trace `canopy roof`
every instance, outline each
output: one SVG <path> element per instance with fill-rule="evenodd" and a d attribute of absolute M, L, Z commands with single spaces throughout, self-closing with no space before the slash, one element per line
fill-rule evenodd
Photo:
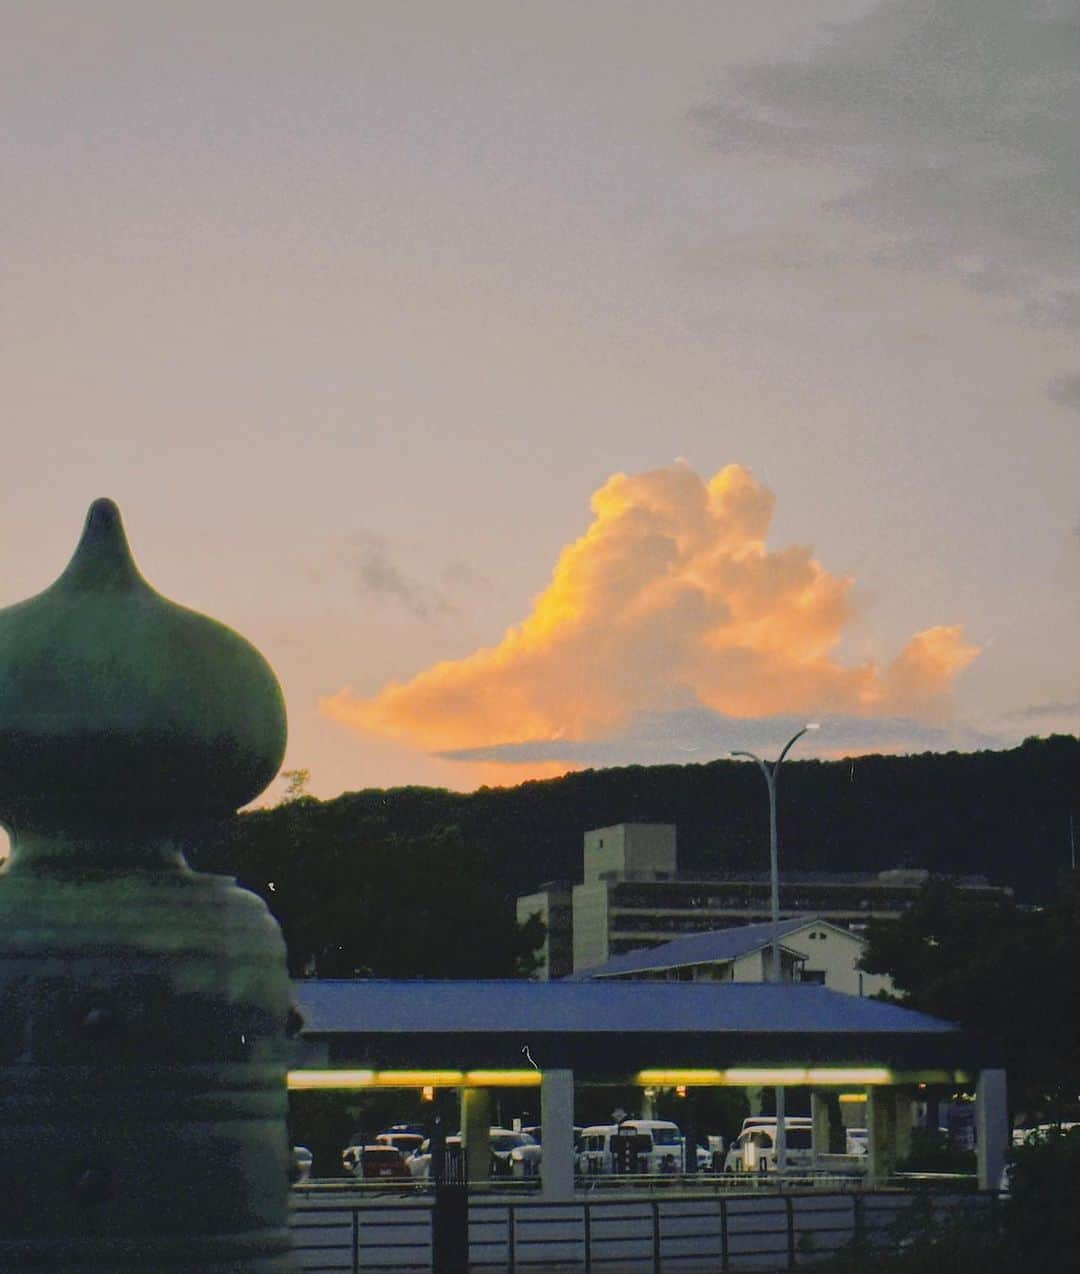
<path fill-rule="evenodd" d="M 998 1049 L 967 1034 L 956 1025 L 881 1001 L 846 995 L 816 985 L 744 983 L 676 983 L 641 981 L 304 981 L 294 982 L 294 994 L 302 1017 L 301 1062 L 316 1065 L 520 1067 L 526 1046 L 540 1067 L 567 1067 L 584 1076 L 620 1078 L 650 1066 L 877 1065 L 905 1071 L 973 1069 L 1000 1064 Z"/>

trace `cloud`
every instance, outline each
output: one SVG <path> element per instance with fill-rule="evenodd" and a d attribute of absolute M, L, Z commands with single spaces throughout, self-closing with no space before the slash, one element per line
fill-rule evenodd
<path fill-rule="evenodd" d="M 830 208 L 857 218 L 880 237 L 872 251 L 879 262 L 951 273 L 976 290 L 1010 298 L 1019 319 L 1036 326 L 1080 326 L 1080 69 L 1075 53 L 1080 37 L 1080 4 L 1067 0 L 891 0 L 856 21 L 833 28 L 826 43 L 806 60 L 770 63 L 736 71 L 716 100 L 694 112 L 716 147 L 728 153 L 772 154 L 806 166 L 826 166 L 853 174 L 857 183 Z"/>
<path fill-rule="evenodd" d="M 684 463 L 640 475 L 613 475 L 592 497 L 593 520 L 583 536 L 563 549 L 548 587 L 536 598 L 528 618 L 507 631 L 499 644 L 458 660 L 438 663 L 403 684 L 391 683 L 370 699 L 357 698 L 347 689 L 320 701 L 322 713 L 353 727 L 444 755 L 476 750 L 510 761 L 507 745 L 543 746 L 549 758 L 569 759 L 580 744 L 631 738 L 642 722 L 673 722 L 672 714 L 703 711 L 726 718 L 833 716 L 872 719 L 908 717 L 936 725 L 947 720 L 952 682 L 977 653 L 957 626 L 933 627 L 915 635 L 885 669 L 870 662 L 846 667 L 832 653 L 852 616 L 851 579 L 830 574 L 804 545 L 770 550 L 765 543 L 773 508 L 773 495 L 740 465 L 729 465 L 705 482 Z"/>
<path fill-rule="evenodd" d="M 1080 719 L 1080 698 L 1069 700 L 1059 700 L 1026 706 L 1009 714 L 1010 718 L 1023 721 L 1040 721 L 1045 719 L 1071 717 Z"/>
<path fill-rule="evenodd" d="M 678 712 L 641 714 L 632 719 L 624 733 L 587 740 L 546 740 L 444 751 L 438 756 L 455 762 L 512 764 L 559 762 L 565 767 L 704 762 L 723 757 L 738 749 L 756 751 L 769 758 L 806 723 L 806 717 L 782 716 L 736 718 L 702 708 Z M 821 732 L 806 737 L 798 743 L 798 756 L 833 757 L 870 752 L 905 752 L 963 750 L 1002 746 L 1001 737 L 964 726 L 935 726 L 908 717 L 870 718 L 840 716 L 820 718 Z"/>
<path fill-rule="evenodd" d="M 427 588 L 407 575 L 390 556 L 388 542 L 382 537 L 368 533 L 360 533 L 356 538 L 354 561 L 358 586 L 361 592 L 368 597 L 395 602 L 416 618 L 427 621 L 438 615 L 452 613 L 455 607 L 442 591 Z"/>

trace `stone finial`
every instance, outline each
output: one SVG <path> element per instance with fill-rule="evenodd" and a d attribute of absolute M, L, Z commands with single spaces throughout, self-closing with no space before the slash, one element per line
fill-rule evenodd
<path fill-rule="evenodd" d="M 271 667 L 248 642 L 226 626 L 164 598 L 142 578 L 131 555 L 118 509 L 111 500 L 99 499 L 91 505 L 81 539 L 68 566 L 52 586 L 34 597 L 0 611 L 0 820 L 12 833 L 13 851 L 9 871 L 65 864 L 184 866 L 178 845 L 186 827 L 229 814 L 261 792 L 277 772 L 285 750 L 286 724 L 282 693 Z"/>

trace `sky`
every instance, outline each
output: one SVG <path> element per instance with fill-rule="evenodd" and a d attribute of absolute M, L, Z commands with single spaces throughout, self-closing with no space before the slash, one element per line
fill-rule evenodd
<path fill-rule="evenodd" d="M 0 15 L 0 279 L 0 405 L 5 479 L 0 515 L 0 607 L 41 591 L 67 563 L 92 498 L 117 499 L 141 570 L 163 594 L 236 627 L 268 657 L 283 684 L 291 724 L 286 768 L 310 770 L 313 795 L 414 783 L 468 789 L 607 764 L 705 761 L 742 747 L 773 754 L 805 720 L 821 722 L 796 755 L 1013 746 L 1028 735 L 1080 730 L 1080 0 L 460 0 L 220 0 L 148 5 L 139 0 L 7 0 Z"/>

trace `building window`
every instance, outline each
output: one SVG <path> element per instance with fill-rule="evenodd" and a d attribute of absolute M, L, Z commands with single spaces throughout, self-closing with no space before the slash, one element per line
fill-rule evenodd
<path fill-rule="evenodd" d="M 804 969 L 802 973 L 801 981 L 806 984 L 817 985 L 825 985 L 826 979 L 826 974 L 824 970 L 808 970 Z"/>

